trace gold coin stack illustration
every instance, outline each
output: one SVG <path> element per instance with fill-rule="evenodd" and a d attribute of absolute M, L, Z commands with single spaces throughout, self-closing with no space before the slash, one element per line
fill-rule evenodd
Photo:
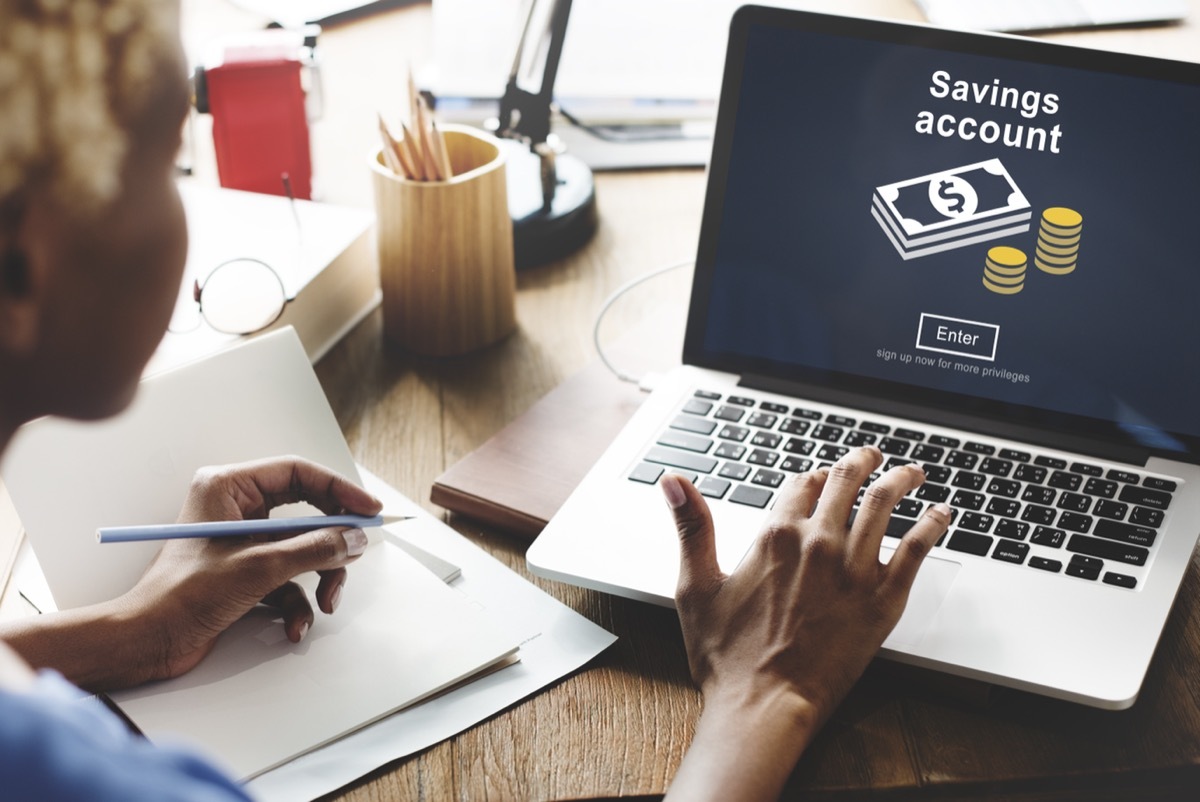
<path fill-rule="evenodd" d="M 1013 295 L 1023 290 L 1028 261 L 1026 254 L 1020 250 L 1006 245 L 989 248 L 985 262 L 983 285 L 991 292 L 1004 295 Z"/>
<path fill-rule="evenodd" d="M 1082 217 L 1077 211 L 1063 207 L 1050 207 L 1043 212 L 1035 257 L 1035 265 L 1045 273 L 1056 275 L 1067 275 L 1076 269 L 1082 228 Z"/>

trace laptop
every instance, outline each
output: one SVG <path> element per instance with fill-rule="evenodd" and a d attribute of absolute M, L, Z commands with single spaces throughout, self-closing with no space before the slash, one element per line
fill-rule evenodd
<path fill-rule="evenodd" d="M 929 481 L 897 505 L 880 556 L 886 561 L 903 533 L 928 505 L 945 500 L 955 509 L 955 523 L 922 565 L 904 616 L 881 650 L 895 660 L 1101 708 L 1122 709 L 1134 703 L 1200 532 L 1200 374 L 1191 363 L 1199 349 L 1200 159 L 1191 122 L 1200 103 L 1200 67 L 996 35 L 746 6 L 732 20 L 681 366 L 664 378 L 527 552 L 528 566 L 541 576 L 669 607 L 679 566 L 675 529 L 657 483 L 665 471 L 684 473 L 709 498 L 723 571 L 739 565 L 788 475 L 832 463 L 850 447 L 874 443 L 889 463 L 918 462 Z"/>
<path fill-rule="evenodd" d="M 1172 22 L 1186 18 L 1190 7 L 1188 0 L 915 0 L 930 22 L 950 27 L 999 31 L 1026 31 L 1063 29 L 1083 27 Z"/>

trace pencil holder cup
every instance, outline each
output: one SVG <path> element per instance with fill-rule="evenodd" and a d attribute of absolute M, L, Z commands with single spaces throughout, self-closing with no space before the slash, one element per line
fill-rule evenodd
<path fill-rule="evenodd" d="M 436 356 L 461 355 L 500 340 L 516 329 L 515 282 L 512 222 L 508 211 L 504 152 L 495 138 L 467 126 L 445 125 L 442 130 L 454 177 L 444 181 L 416 181 L 397 175 L 384 164 L 380 150 L 374 151 L 370 159 L 377 217 L 377 236 L 385 336 L 393 343 L 415 353 Z"/>

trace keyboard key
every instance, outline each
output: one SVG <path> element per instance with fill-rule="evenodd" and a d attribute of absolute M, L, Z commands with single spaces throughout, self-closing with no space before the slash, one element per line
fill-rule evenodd
<path fill-rule="evenodd" d="M 1093 510 L 1094 514 L 1101 517 L 1119 521 L 1124 519 L 1130 506 L 1122 502 L 1111 501 L 1103 499 L 1098 499 Z"/>
<path fill-rule="evenodd" d="M 1004 479 L 994 478 L 987 485 L 986 492 L 990 494 L 1000 496 L 1006 498 L 1016 498 L 1020 490 L 1021 484 L 1015 481 Z"/>
<path fill-rule="evenodd" d="M 729 496 L 729 501 L 736 503 L 759 508 L 765 508 L 774 492 L 765 488 L 746 485 L 738 485 Z"/>
<path fill-rule="evenodd" d="M 693 394 L 697 398 L 713 401 L 720 400 L 721 394 L 716 392 L 703 390 L 698 390 Z"/>
<path fill-rule="evenodd" d="M 971 492 L 964 490 L 958 490 L 954 495 L 950 502 L 951 507 L 967 510 L 977 511 L 981 509 L 985 502 L 985 497 L 980 494 Z"/>
<path fill-rule="evenodd" d="M 961 470 L 956 473 L 951 482 L 952 487 L 963 488 L 975 491 L 982 489 L 987 482 L 987 477 L 982 474 Z"/>
<path fill-rule="evenodd" d="M 787 414 L 789 407 L 773 402 L 764 401 L 760 403 L 759 408 L 766 412 L 781 414 Z"/>
<path fill-rule="evenodd" d="M 1023 563 L 1029 551 L 1029 545 L 1025 543 L 1008 540 L 1001 538 L 991 556 L 995 559 L 1017 564 Z"/>
<path fill-rule="evenodd" d="M 889 457 L 881 467 L 880 471 L 885 472 L 894 467 L 914 464 L 912 460 L 901 457 Z"/>
<path fill-rule="evenodd" d="M 1117 491 L 1117 482 L 1094 478 L 1088 478 L 1084 485 L 1083 492 L 1092 495 L 1101 497 L 1105 499 L 1110 499 L 1114 497 Z"/>
<path fill-rule="evenodd" d="M 736 407 L 726 406 L 721 406 L 714 415 L 717 419 L 732 422 L 739 422 L 744 417 L 745 411 Z"/>
<path fill-rule="evenodd" d="M 680 431 L 669 430 L 662 433 L 657 440 L 658 444 L 703 454 L 709 452 L 714 442 L 710 439 Z"/>
<path fill-rule="evenodd" d="M 908 498 L 902 498 L 897 504 L 894 509 L 895 514 L 910 518 L 917 518 L 924 506 L 921 502 Z"/>
<path fill-rule="evenodd" d="M 1063 511 L 1057 522 L 1058 527 L 1068 531 L 1084 533 L 1088 532 L 1091 528 L 1094 519 L 1090 516 L 1067 511 Z"/>
<path fill-rule="evenodd" d="M 1130 523 L 1151 527 L 1157 527 L 1161 525 L 1163 518 L 1163 512 L 1160 510 L 1154 510 L 1143 507 L 1134 507 L 1130 517 Z"/>
<path fill-rule="evenodd" d="M 670 473 L 683 478 L 694 485 L 696 484 L 699 477 L 697 473 L 677 469 L 673 469 L 668 472 Z"/>
<path fill-rule="evenodd" d="M 718 499 L 723 498 L 731 486 L 731 482 L 709 476 L 704 478 L 700 483 L 697 488 L 704 496 Z"/>
<path fill-rule="evenodd" d="M 1133 473 L 1115 469 L 1111 469 L 1106 473 L 1106 478 L 1120 482 L 1136 484 L 1140 482 L 1140 475 Z"/>
<path fill-rule="evenodd" d="M 802 440 L 798 438 L 790 438 L 784 446 L 784 450 L 790 453 L 804 455 L 810 455 L 816 445 L 813 441 L 806 440 Z"/>
<path fill-rule="evenodd" d="M 974 468 L 978 461 L 979 456 L 959 451 L 953 451 L 945 458 L 945 464 L 951 467 L 965 469 L 969 470 Z"/>
<path fill-rule="evenodd" d="M 953 550 L 980 556 L 986 556 L 995 540 L 991 536 L 960 530 L 956 530 L 951 536 L 946 544 L 946 548 Z"/>
<path fill-rule="evenodd" d="M 774 427 L 778 420 L 778 416 L 773 414 L 761 412 L 755 412 L 750 415 L 746 421 L 747 424 L 755 427 L 769 429 Z"/>
<path fill-rule="evenodd" d="M 748 477 L 752 470 L 751 466 L 745 464 L 735 463 L 725 463 L 718 472 L 718 476 L 739 481 L 743 481 Z"/>
<path fill-rule="evenodd" d="M 1120 500 L 1129 503 L 1164 511 L 1169 506 L 1172 497 L 1169 493 L 1130 485 L 1126 485 L 1122 489 L 1119 496 Z"/>
<path fill-rule="evenodd" d="M 927 483 L 919 487 L 915 494 L 916 498 L 934 503 L 943 502 L 950 496 L 951 489 L 944 485 Z"/>
<path fill-rule="evenodd" d="M 1075 493 L 1064 491 L 1059 497 L 1058 502 L 1056 506 L 1060 509 L 1081 513 L 1087 512 L 1090 508 L 1092 499 L 1087 496 Z"/>
<path fill-rule="evenodd" d="M 1025 463 L 1031 461 L 1031 455 L 1027 452 L 1006 448 L 1000 450 L 998 454 L 999 458 L 1018 462 Z"/>
<path fill-rule="evenodd" d="M 716 429 L 717 425 L 715 421 L 690 415 L 681 415 L 676 417 L 670 425 L 671 428 L 704 435 L 709 435 Z"/>
<path fill-rule="evenodd" d="M 1078 474 L 1074 474 L 1059 470 L 1052 473 L 1047 483 L 1051 487 L 1073 491 L 1077 490 L 1082 483 L 1082 476 Z"/>
<path fill-rule="evenodd" d="M 837 445 L 828 444 L 821 447 L 816 455 L 817 459 L 835 462 L 848 452 L 849 448 Z"/>
<path fill-rule="evenodd" d="M 1067 575 L 1090 580 L 1094 580 L 1098 578 L 1103 565 L 1102 560 L 1087 561 L 1081 560 L 1077 555 L 1069 561 L 1066 570 Z"/>
<path fill-rule="evenodd" d="M 755 406 L 755 400 L 751 398 L 739 396 L 729 396 L 727 400 L 730 404 L 733 404 L 746 407 L 751 407 Z"/>
<path fill-rule="evenodd" d="M 918 441 L 923 441 L 926 435 L 922 432 L 917 430 L 905 428 L 898 428 L 893 432 L 893 436 L 897 438 Z"/>
<path fill-rule="evenodd" d="M 787 418 L 781 425 L 779 430 L 785 434 L 804 435 L 809 429 L 811 425 L 809 422 L 795 418 Z"/>
<path fill-rule="evenodd" d="M 885 454 L 900 456 L 906 455 L 912 445 L 910 441 L 893 437 L 882 437 L 878 444 L 878 448 Z"/>
<path fill-rule="evenodd" d="M 771 432 L 756 432 L 751 441 L 751 445 L 773 449 L 778 447 L 782 440 L 782 435 Z"/>
<path fill-rule="evenodd" d="M 628 478 L 633 481 L 649 484 L 655 484 L 661 476 L 664 470 L 661 466 L 642 462 L 632 470 Z"/>
<path fill-rule="evenodd" d="M 832 425 L 850 428 L 854 427 L 857 424 L 855 419 L 839 415 L 826 415 L 826 423 Z"/>
<path fill-rule="evenodd" d="M 831 442 L 837 442 L 841 438 L 845 430 L 839 427 L 822 424 L 814 427 L 811 435 L 813 438 Z"/>
<path fill-rule="evenodd" d="M 1043 526 L 1036 526 L 1029 542 L 1038 545 L 1053 548 L 1061 548 L 1065 540 L 1066 534 L 1061 530 Z"/>
<path fill-rule="evenodd" d="M 714 456 L 724 459 L 736 460 L 740 460 L 747 451 L 746 447 L 735 443 L 728 442 L 720 444 L 714 453 Z"/>
<path fill-rule="evenodd" d="M 1008 461 L 995 458 L 987 458 L 982 460 L 979 466 L 979 471 L 984 473 L 1002 477 L 1007 477 L 1012 470 L 1013 464 Z"/>
<path fill-rule="evenodd" d="M 1052 469 L 1061 470 L 1067 468 L 1067 462 L 1062 459 L 1040 455 L 1034 458 L 1034 464 Z"/>
<path fill-rule="evenodd" d="M 718 460 L 709 457 L 657 446 L 651 448 L 644 458 L 647 462 L 651 462 L 691 471 L 707 474 L 712 472 L 718 464 Z"/>
<path fill-rule="evenodd" d="M 943 466 L 929 464 L 925 464 L 921 466 L 925 473 L 927 481 L 940 484 L 944 484 L 948 483 L 952 472 L 950 468 Z"/>
<path fill-rule="evenodd" d="M 1124 588 L 1135 588 L 1137 581 L 1135 577 L 1112 572 L 1106 572 L 1103 578 L 1104 583 Z"/>
<path fill-rule="evenodd" d="M 1056 491 L 1048 487 L 1031 485 L 1026 487 L 1021 496 L 1021 500 L 1037 504 L 1048 505 L 1052 503 L 1056 495 Z"/>
<path fill-rule="evenodd" d="M 780 455 L 776 452 L 763 449 L 754 449 L 747 458 L 747 462 L 754 465 L 773 467 L 779 459 Z"/>
<path fill-rule="evenodd" d="M 1015 518 L 1021 506 L 1019 502 L 1013 500 L 1001 498 L 993 498 L 987 505 L 986 512 L 1005 518 Z"/>
<path fill-rule="evenodd" d="M 751 480 L 753 484 L 773 488 L 778 488 L 787 476 L 780 472 L 763 469 L 759 469 Z"/>
<path fill-rule="evenodd" d="M 877 439 L 877 435 L 871 433 L 860 431 L 850 431 L 842 441 L 844 445 L 851 447 L 857 447 L 871 445 L 875 443 Z"/>
<path fill-rule="evenodd" d="M 1070 471 L 1093 477 L 1098 477 L 1103 475 L 1103 469 L 1099 466 L 1087 463 L 1077 462 L 1070 465 Z"/>
<path fill-rule="evenodd" d="M 744 427 L 728 425 L 722 428 L 718 435 L 719 438 L 741 442 L 745 440 L 748 435 L 750 430 Z"/>
<path fill-rule="evenodd" d="M 990 531 L 995 520 L 993 516 L 974 512 L 964 512 L 960 518 L 957 525 L 963 529 L 969 530 L 975 532 L 985 533 Z"/>
<path fill-rule="evenodd" d="M 793 409 L 791 413 L 794 417 L 810 420 L 820 420 L 822 416 L 818 411 L 798 407 Z"/>
<path fill-rule="evenodd" d="M 963 447 L 963 451 L 990 456 L 994 455 L 996 450 L 994 446 L 977 442 L 968 441 Z"/>
<path fill-rule="evenodd" d="M 1030 558 L 1028 565 L 1031 567 L 1056 573 L 1062 570 L 1062 563 L 1059 561 L 1036 556 Z"/>
<path fill-rule="evenodd" d="M 960 441 L 955 438 L 938 435 L 931 435 L 928 440 L 929 444 L 952 449 L 956 449 L 960 447 Z"/>
<path fill-rule="evenodd" d="M 1143 486 L 1153 489 L 1173 493 L 1177 488 L 1177 484 L 1173 481 L 1168 480 L 1155 477 L 1146 477 L 1143 482 Z"/>
<path fill-rule="evenodd" d="M 1053 522 L 1056 516 L 1054 509 L 1033 504 L 1028 504 L 1023 511 L 1021 515 L 1021 520 L 1028 521 L 1037 524 L 1049 524 Z"/>
<path fill-rule="evenodd" d="M 1149 553 L 1147 549 L 1136 546 L 1095 538 L 1080 534 L 1076 534 L 1071 536 L 1066 546 L 1067 550 L 1100 558 L 1112 560 L 1134 565 L 1145 565 Z"/>
<path fill-rule="evenodd" d="M 787 456 L 779 466 L 781 470 L 797 473 L 805 472 L 811 469 L 813 464 L 812 460 L 804 458 L 792 456 Z"/>
<path fill-rule="evenodd" d="M 861 423 L 859 428 L 865 431 L 877 434 L 888 434 L 891 428 L 887 425 L 875 422 L 865 421 Z"/>
<path fill-rule="evenodd" d="M 1048 473 L 1047 468 L 1023 464 L 1018 466 L 1013 476 L 1014 479 L 1035 484 L 1043 484 Z"/>
<path fill-rule="evenodd" d="M 707 401 L 696 399 L 692 399 L 683 407 L 682 411 L 691 415 L 705 416 L 712 410 L 713 404 Z"/>
<path fill-rule="evenodd" d="M 994 533 L 999 536 L 1015 540 L 1024 540 L 1029 532 L 1030 525 L 1027 523 L 1009 519 L 1002 519 L 997 522 Z"/>
<path fill-rule="evenodd" d="M 1157 536 L 1157 531 L 1152 528 L 1102 519 L 1097 522 L 1093 534 L 1097 537 L 1133 545 L 1148 547 L 1153 545 Z"/>
<path fill-rule="evenodd" d="M 922 443 L 917 445 L 913 450 L 911 456 L 913 460 L 921 462 L 939 462 L 945 454 L 945 448 L 934 446 Z"/>

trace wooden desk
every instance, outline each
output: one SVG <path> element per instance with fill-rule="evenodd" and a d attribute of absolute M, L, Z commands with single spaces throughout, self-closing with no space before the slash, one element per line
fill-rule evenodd
<path fill-rule="evenodd" d="M 1175 655 L 1200 651 L 1200 564 L 1186 579 L 1139 703 L 1130 712 L 1106 713 L 1016 693 L 985 699 L 977 687 L 883 663 L 873 666 L 804 757 L 788 790 L 810 798 L 859 798 L 869 791 L 890 799 L 1170 799 L 1200 785 L 1200 670 L 1179 670 Z M 569 259 L 519 274 L 518 334 L 483 352 L 453 360 L 418 359 L 384 349 L 378 312 L 364 322 L 318 364 L 318 373 L 356 459 L 413 499 L 427 500 L 433 479 L 592 358 L 591 323 L 599 302 L 621 283 L 660 265 L 687 258 L 694 253 L 704 186 L 701 170 L 597 175 L 601 228 L 591 245 Z M 451 740 L 379 770 L 334 796 L 344 799 L 561 799 L 662 794 L 683 756 L 702 705 L 690 681 L 674 612 L 534 578 L 524 570 L 525 541 L 453 518 L 451 525 L 536 584 L 621 637 L 619 642 L 586 669 Z M 326 117 L 313 128 L 316 175 L 327 201 L 371 206 L 366 155 L 375 141 L 373 111 L 400 103 L 404 69 L 430 58 L 430 9 L 418 4 L 328 29 L 321 40 L 327 95 Z M 1079 33 L 1055 37 L 1088 45 L 1189 59 L 1200 55 L 1200 0 L 1193 0 L 1192 22 L 1179 27 Z M 686 278 L 673 276 L 656 280 L 612 311 L 611 331 L 657 315 L 677 315 L 686 303 Z M 215 32 L 251 26 L 256 19 L 215 0 L 184 0 L 185 36 L 195 48 Z M 905 19 L 919 18 L 909 0 L 812 2 L 814 8 Z M 215 182 L 207 130 L 200 124 L 198 174 Z M 664 365 L 677 358 L 677 331 L 653 342 Z"/>

